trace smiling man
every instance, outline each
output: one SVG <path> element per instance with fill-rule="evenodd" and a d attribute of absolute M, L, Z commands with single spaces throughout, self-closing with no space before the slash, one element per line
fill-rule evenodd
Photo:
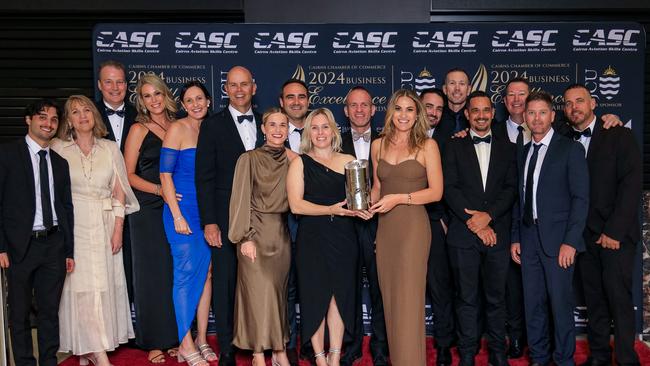
<path fill-rule="evenodd" d="M 125 100 L 128 83 L 126 79 L 126 70 L 123 64 L 114 60 L 108 60 L 101 63 L 98 70 L 98 88 L 102 95 L 102 99 L 95 102 L 97 108 L 100 112 L 104 122 L 109 132 L 106 138 L 117 142 L 122 152 L 130 127 L 135 122 L 136 112 L 132 105 Z"/>
<path fill-rule="evenodd" d="M 445 82 L 442 89 L 447 97 L 447 104 L 443 115 L 453 127 L 453 133 L 464 130 L 469 127 L 468 120 L 464 113 L 464 109 L 466 105 L 467 98 L 471 90 L 471 86 L 469 82 L 469 77 L 466 71 L 460 68 L 453 68 L 446 73 Z"/>

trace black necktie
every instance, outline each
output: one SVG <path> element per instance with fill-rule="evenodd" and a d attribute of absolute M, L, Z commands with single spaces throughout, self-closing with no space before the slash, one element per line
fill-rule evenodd
<path fill-rule="evenodd" d="M 589 128 L 587 128 L 582 131 L 575 131 L 574 129 L 573 136 L 574 140 L 578 140 L 582 137 L 591 137 L 592 135 L 591 129 Z"/>
<path fill-rule="evenodd" d="M 241 115 L 237 117 L 237 121 L 240 123 L 241 123 L 247 120 L 250 122 L 253 122 L 253 115 Z"/>
<path fill-rule="evenodd" d="M 110 116 L 115 114 L 121 118 L 123 118 L 125 114 L 125 113 L 124 109 L 114 110 L 110 108 L 106 107 L 106 112 L 107 116 Z"/>
<path fill-rule="evenodd" d="M 533 149 L 534 149 L 529 162 L 528 167 L 526 178 L 525 197 L 523 222 L 528 226 L 532 225 L 534 217 L 533 214 L 533 199 L 534 173 L 538 156 L 539 149 L 543 144 L 533 144 Z"/>
<path fill-rule="evenodd" d="M 524 129 L 522 126 L 518 126 L 517 129 L 518 130 L 518 134 L 516 138 L 516 147 L 517 161 L 519 165 L 522 160 L 523 160 L 524 142 Z"/>
<path fill-rule="evenodd" d="M 484 137 L 473 136 L 472 139 L 474 144 L 478 144 L 482 142 L 489 143 L 487 144 L 491 143 L 491 135 L 488 135 Z"/>
<path fill-rule="evenodd" d="M 300 136 L 302 136 L 303 130 L 303 128 L 295 128 L 294 131 L 299 133 Z"/>
<path fill-rule="evenodd" d="M 49 179 L 47 159 L 46 158 L 47 154 L 47 150 L 41 150 L 37 153 L 40 157 L 39 165 L 40 177 L 40 189 L 42 210 L 43 222 L 45 229 L 50 229 L 53 225 L 53 219 L 49 186 Z"/>
<path fill-rule="evenodd" d="M 459 132 L 461 129 L 462 131 L 461 120 L 461 114 L 463 113 L 463 109 L 460 110 L 460 111 L 455 114 L 455 120 L 454 133 Z"/>

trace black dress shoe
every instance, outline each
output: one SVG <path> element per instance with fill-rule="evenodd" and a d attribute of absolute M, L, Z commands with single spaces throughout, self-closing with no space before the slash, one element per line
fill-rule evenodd
<path fill-rule="evenodd" d="M 376 366 L 388 366 L 389 364 L 388 357 L 384 354 L 377 354 L 373 355 L 373 365 Z"/>
<path fill-rule="evenodd" d="M 236 358 L 235 360 L 236 353 L 235 351 L 231 351 L 227 353 L 220 353 L 218 365 L 221 366 L 236 366 Z"/>
<path fill-rule="evenodd" d="M 588 358 L 586 362 L 578 365 L 579 366 L 607 366 L 611 365 L 611 361 L 607 359 L 601 358 L 590 358 L 592 357 Z"/>
<path fill-rule="evenodd" d="M 340 365 L 343 366 L 351 366 L 362 358 L 362 354 L 355 352 L 347 352 L 341 357 L 340 361 Z"/>
<path fill-rule="evenodd" d="M 511 359 L 517 359 L 522 357 L 523 355 L 523 343 L 521 340 L 517 339 L 512 339 L 510 343 L 507 356 Z"/>
<path fill-rule="evenodd" d="M 285 350 L 287 351 L 286 352 L 289 363 L 292 366 L 299 366 L 299 362 L 298 355 L 296 348 L 289 348 Z"/>
<path fill-rule="evenodd" d="M 436 347 L 436 366 L 451 366 L 452 362 L 451 352 L 449 347 Z"/>
<path fill-rule="evenodd" d="M 490 352 L 488 359 L 488 365 L 491 366 L 508 366 L 508 364 L 504 353 L 496 353 Z"/>

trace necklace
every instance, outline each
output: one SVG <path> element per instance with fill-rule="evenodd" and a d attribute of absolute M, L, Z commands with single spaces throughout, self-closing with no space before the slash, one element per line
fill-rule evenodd
<path fill-rule="evenodd" d="M 150 121 L 159 127 L 165 132 L 167 131 L 167 128 L 163 127 L 163 125 L 162 125 L 157 122 L 152 118 L 151 117 Z"/>
<path fill-rule="evenodd" d="M 93 161 L 95 150 L 95 145 L 93 142 L 89 156 L 90 165 L 88 173 L 86 171 L 86 166 L 84 162 L 84 158 L 85 156 L 83 152 L 77 143 L 75 143 L 76 146 L 78 150 L 80 157 L 81 164 L 83 176 L 87 181 L 91 181 L 92 179 L 93 165 Z"/>

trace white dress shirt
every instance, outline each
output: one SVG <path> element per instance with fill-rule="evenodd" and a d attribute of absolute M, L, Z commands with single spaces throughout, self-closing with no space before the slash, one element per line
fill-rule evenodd
<path fill-rule="evenodd" d="M 523 133 L 523 145 L 527 144 L 531 139 L 531 134 L 530 130 L 525 122 L 520 125 L 508 118 L 506 122 L 507 131 L 509 139 L 512 143 L 516 143 L 517 137 L 519 133 L 518 127 L 520 126 L 524 128 Z"/>
<path fill-rule="evenodd" d="M 428 129 L 427 132 L 428 137 L 431 138 L 433 137 L 433 133 L 435 132 L 435 128 L 437 127 L 435 127 Z"/>
<path fill-rule="evenodd" d="M 29 149 L 35 185 L 35 215 L 32 230 L 44 230 L 42 206 L 41 201 L 40 169 L 39 167 L 41 157 L 37 154 L 41 150 L 46 150 L 47 152 L 46 158 L 48 166 L 48 170 L 49 186 L 51 202 L 50 202 L 54 226 L 58 225 L 57 215 L 54 206 L 54 188 L 53 173 L 50 155 L 51 151 L 49 147 L 43 148 L 28 135 L 26 135 L 25 140 Z"/>
<path fill-rule="evenodd" d="M 255 118 L 251 107 L 246 113 L 242 113 L 237 110 L 231 105 L 229 105 L 228 108 L 232 116 L 237 129 L 241 139 L 246 151 L 252 150 L 255 148 L 257 136 L 257 131 Z M 253 120 L 249 121 L 247 120 L 239 123 L 237 118 L 242 115 L 249 115 L 253 116 Z"/>
<path fill-rule="evenodd" d="M 538 219 L 536 207 L 537 208 L 536 196 L 539 178 L 540 171 L 549 145 L 553 136 L 554 132 L 552 127 L 540 142 L 538 143 L 543 145 L 539 148 L 538 155 L 535 167 L 533 174 L 533 200 L 532 204 L 533 214 L 533 218 Z M 523 192 L 527 191 L 526 190 L 527 178 L 528 167 L 530 159 L 533 153 L 534 149 L 532 144 L 538 144 L 533 141 L 529 149 L 526 159 L 524 173 L 524 181 Z"/>
<path fill-rule="evenodd" d="M 368 160 L 369 159 L 369 155 L 371 143 L 371 141 L 366 142 L 363 138 L 359 138 L 356 142 L 353 138 L 353 143 L 355 151 L 355 155 L 357 159 L 364 159 Z M 367 133 L 370 131 L 371 127 L 370 126 L 362 133 Z"/>
<path fill-rule="evenodd" d="M 587 155 L 591 138 L 592 136 L 588 137 L 584 136 L 580 136 L 580 137 L 577 141 L 581 143 L 583 145 L 585 152 L 585 158 Z M 596 116 L 595 115 L 592 121 L 589 125 L 588 125 L 586 129 L 590 129 L 592 134 L 593 134 L 596 120 Z M 583 131 L 579 131 L 574 128 L 574 131 L 581 132 Z"/>
<path fill-rule="evenodd" d="M 484 191 L 485 191 L 490 159 L 491 151 L 491 143 L 482 142 L 473 145 L 476 153 L 479 164 L 483 187 Z M 474 136 L 479 137 L 484 137 L 491 136 L 491 130 L 484 136 L 480 136 L 472 130 L 470 130 L 470 137 L 473 138 Z"/>
<path fill-rule="evenodd" d="M 297 153 L 300 153 L 301 134 L 298 132 L 297 127 L 290 122 L 289 123 L 289 130 L 288 137 L 289 145 L 291 150 Z"/>
<path fill-rule="evenodd" d="M 109 116 L 108 117 L 112 130 L 115 136 L 115 140 L 120 147 L 121 145 L 121 140 L 123 132 L 124 125 L 124 121 L 125 117 L 119 117 L 116 113 Z M 106 108 L 112 109 L 116 111 L 125 109 L 125 105 L 123 102 L 118 108 L 114 109 L 108 104 L 104 101 Z"/>

